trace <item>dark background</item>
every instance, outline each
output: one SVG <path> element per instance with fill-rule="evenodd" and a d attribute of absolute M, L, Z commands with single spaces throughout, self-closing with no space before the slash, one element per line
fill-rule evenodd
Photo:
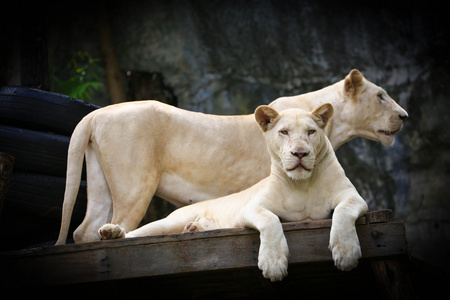
<path fill-rule="evenodd" d="M 280 96 L 293 95 L 313 91 L 343 79 L 353 67 L 359 69 L 367 79 L 383 87 L 409 113 L 410 119 L 399 134 L 393 147 L 385 147 L 378 143 L 358 138 L 344 145 L 336 153 L 348 176 L 372 209 L 393 209 L 396 219 L 404 219 L 411 255 L 447 273 L 450 268 L 449 251 L 450 243 L 449 124 L 450 77 L 448 16 L 436 1 L 273 1 L 220 1 L 168 0 L 164 1 L 105 1 L 101 7 L 98 1 L 60 2 L 44 2 L 34 13 L 43 17 L 50 74 L 64 77 L 68 71 L 65 67 L 77 51 L 83 51 L 95 58 L 102 58 L 98 33 L 98 10 L 105 10 L 107 14 L 127 100 L 154 98 L 167 101 L 185 109 L 217 114 L 251 114 L 258 105 L 268 103 Z M 4 13 L 5 28 L 1 56 L 1 85 L 20 85 L 19 77 L 17 36 L 21 6 L 20 1 Z M 100 73 L 103 87 L 97 90 L 89 102 L 102 106 L 110 104 L 110 98 L 104 73 Z M 173 208 L 169 205 L 154 202 L 150 214 L 156 219 Z M 150 85 L 158 86 L 156 94 L 145 88 Z"/>

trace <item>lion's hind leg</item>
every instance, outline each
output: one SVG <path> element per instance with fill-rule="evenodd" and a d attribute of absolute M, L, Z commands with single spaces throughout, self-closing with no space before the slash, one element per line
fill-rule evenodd
<path fill-rule="evenodd" d="M 193 222 L 189 222 L 185 227 L 183 231 L 183 233 L 192 232 L 205 231 L 210 230 L 217 229 L 220 227 L 210 218 L 201 218 L 197 221 Z"/>
<path fill-rule="evenodd" d="M 186 222 L 174 219 L 166 218 L 147 224 L 135 230 L 126 233 L 125 229 L 119 225 L 115 224 L 105 224 L 97 231 L 103 240 L 125 238 L 141 237 L 159 235 L 178 233 L 182 233 L 184 229 Z"/>
<path fill-rule="evenodd" d="M 106 224 L 99 229 L 99 233 L 102 237 L 102 239 L 142 237 L 149 236 L 182 233 L 188 223 L 193 222 L 197 219 L 197 214 L 191 207 L 195 205 L 188 206 L 178 209 L 165 218 L 152 222 L 132 231 L 128 232 L 123 227 L 116 225 Z"/>
<path fill-rule="evenodd" d="M 88 146 L 86 153 L 86 169 L 88 186 L 87 187 L 88 200 L 86 214 L 83 221 L 73 233 L 74 240 L 78 243 L 81 242 L 96 241 L 100 239 L 97 232 L 99 227 L 101 225 L 111 221 L 113 206 L 113 201 L 105 175 L 95 152 L 92 148 L 92 146 Z"/>
<path fill-rule="evenodd" d="M 202 231 L 204 230 L 200 223 L 196 222 L 189 222 L 185 227 L 183 231 L 183 233 L 193 232 Z"/>
<path fill-rule="evenodd" d="M 125 230 L 121 227 L 119 225 L 113 224 L 104 224 L 98 231 L 99 234 L 102 240 L 117 239 L 126 237 L 125 236 Z"/>

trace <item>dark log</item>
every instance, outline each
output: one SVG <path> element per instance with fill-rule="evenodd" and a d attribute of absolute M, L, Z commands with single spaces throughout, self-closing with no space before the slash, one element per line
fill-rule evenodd
<path fill-rule="evenodd" d="M 70 136 L 78 123 L 85 115 L 99 108 L 99 107 L 65 95 L 41 90 L 24 87 L 10 87 L 6 86 L 0 88 L 0 124 L 21 128 L 42 131 L 48 131 L 63 135 Z"/>
<path fill-rule="evenodd" d="M 1 216 L 2 210 L 5 196 L 10 182 L 11 175 L 13 170 L 14 162 L 14 157 L 6 153 L 0 152 L 0 218 Z"/>
<path fill-rule="evenodd" d="M 0 151 L 6 152 L 15 157 L 15 170 L 17 171 L 65 177 L 66 173 L 67 154 L 70 138 L 66 136 L 23 129 L 0 125 Z"/>

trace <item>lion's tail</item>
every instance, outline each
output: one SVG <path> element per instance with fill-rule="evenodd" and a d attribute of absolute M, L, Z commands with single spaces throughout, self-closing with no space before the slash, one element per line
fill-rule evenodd
<path fill-rule="evenodd" d="M 72 213 L 76 200 L 81 180 L 84 157 L 92 132 L 91 122 L 93 117 L 87 116 L 82 119 L 76 127 L 71 138 L 68 151 L 67 170 L 66 183 L 62 214 L 61 226 L 59 236 L 56 245 L 65 244 L 69 230 Z"/>

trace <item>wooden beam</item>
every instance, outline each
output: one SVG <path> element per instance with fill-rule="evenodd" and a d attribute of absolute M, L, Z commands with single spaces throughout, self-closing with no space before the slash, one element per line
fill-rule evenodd
<path fill-rule="evenodd" d="M 259 235 L 257 231 L 245 228 L 235 228 L 201 232 L 148 237 L 46 247 L 0 254 L 0 262 L 1 274 L 0 289 L 10 288 L 71 284 L 126 279 L 133 279 L 156 276 L 247 268 L 256 268 L 259 245 Z M 290 251 L 289 264 L 297 264 L 319 262 L 332 262 L 331 255 L 328 247 L 331 219 L 303 222 L 291 222 L 283 225 Z M 407 254 L 404 226 L 402 222 L 367 223 L 362 219 L 358 221 L 357 230 L 362 250 L 363 259 L 386 257 Z"/>
<path fill-rule="evenodd" d="M 409 268 L 402 260 L 390 259 L 384 260 L 375 260 L 371 261 L 371 268 L 379 285 L 383 287 L 384 295 L 387 299 L 409 299 L 413 300 L 418 299 L 415 294 L 411 282 Z"/>

